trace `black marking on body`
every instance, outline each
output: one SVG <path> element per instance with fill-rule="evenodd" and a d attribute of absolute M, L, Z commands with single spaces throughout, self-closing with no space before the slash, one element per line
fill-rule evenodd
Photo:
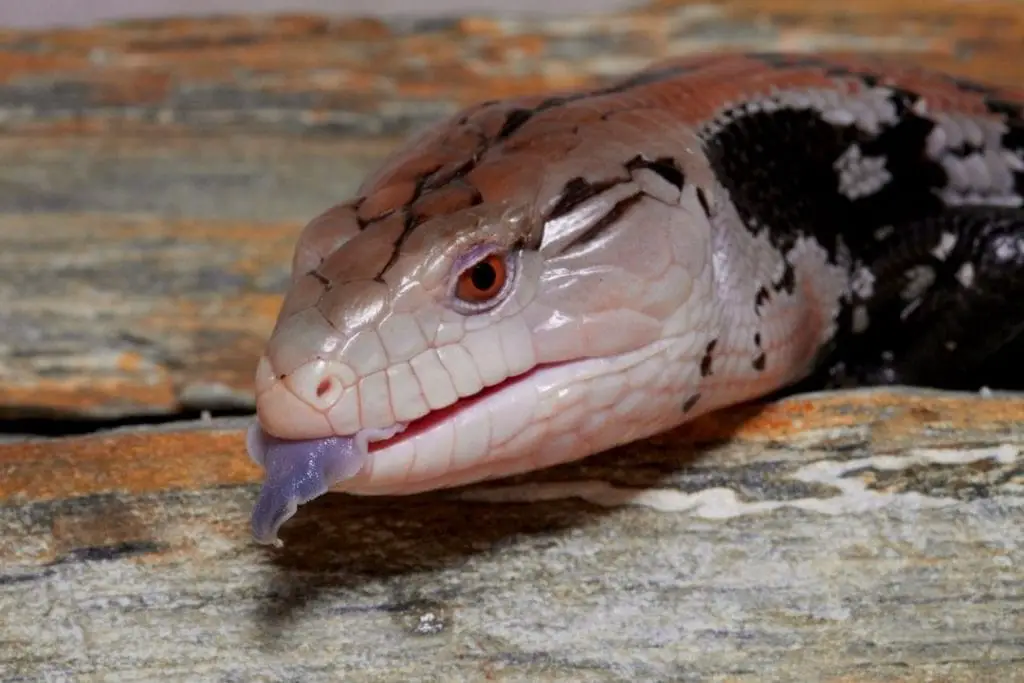
<path fill-rule="evenodd" d="M 445 186 L 453 182 L 457 182 L 465 178 L 466 174 L 476 165 L 472 157 L 457 166 L 446 169 L 444 166 L 439 166 L 432 171 L 420 177 L 415 194 L 416 199 L 428 192 Z M 409 203 L 413 204 L 415 198 Z"/>
<path fill-rule="evenodd" d="M 937 214 L 944 206 L 935 193 L 948 182 L 942 166 L 924 157 L 925 144 L 935 122 L 914 113 L 912 95 L 894 90 L 891 100 L 901 114 L 897 124 L 882 127 L 879 135 L 872 135 L 854 125 L 834 125 L 812 110 L 784 109 L 747 112 L 739 107 L 725 118 L 730 120 L 705 139 L 711 163 L 736 206 L 742 220 L 747 226 L 768 226 L 770 241 L 785 254 L 801 236 L 811 237 L 825 249 L 834 264 L 841 239 L 856 254 L 879 226 Z M 883 157 L 892 179 L 876 192 L 852 199 L 839 192 L 839 175 L 833 165 L 855 144 L 866 157 Z M 786 273 L 780 283 L 784 289 L 792 291 L 792 275 Z"/>
<path fill-rule="evenodd" d="M 785 259 L 782 273 L 779 279 L 771 284 L 775 292 L 783 292 L 787 294 L 792 294 L 795 290 L 795 270 L 792 264 Z"/>
<path fill-rule="evenodd" d="M 713 338 L 706 346 L 705 351 L 700 364 L 700 371 L 701 377 L 709 377 L 712 373 L 713 356 L 712 354 L 719 340 Z"/>
<path fill-rule="evenodd" d="M 759 353 L 752 359 L 752 366 L 756 371 L 760 372 L 764 370 L 766 366 L 766 354 L 762 348 L 762 335 L 760 331 L 754 332 L 753 340 L 754 346 L 758 349 Z"/>
<path fill-rule="evenodd" d="M 701 398 L 701 393 L 696 393 L 685 400 L 682 406 L 682 412 L 687 413 L 693 409 Z"/>
<path fill-rule="evenodd" d="M 374 219 L 366 219 L 359 216 L 359 210 L 366 200 L 366 196 L 364 195 L 354 198 L 350 203 L 353 214 L 355 215 L 357 224 L 360 231 L 364 230 Z"/>
<path fill-rule="evenodd" d="M 315 279 L 323 286 L 325 291 L 330 291 L 332 287 L 332 284 L 330 280 L 320 273 L 318 269 L 315 268 L 307 272 L 307 274 Z"/>
<path fill-rule="evenodd" d="M 1015 152 L 1020 158 L 1024 159 L 1024 103 L 1014 103 L 997 99 L 990 99 L 987 104 L 991 111 L 1005 117 L 1008 128 L 1002 138 L 1002 145 L 1008 150 Z M 1024 170 L 1018 170 L 1014 173 L 1015 183 L 1015 191 L 1017 195 L 1024 196 Z"/>
<path fill-rule="evenodd" d="M 398 259 L 402 246 L 418 225 L 422 222 L 423 218 L 411 212 L 408 206 L 403 208 L 404 214 L 404 220 L 403 229 L 395 241 L 392 247 L 392 251 L 387 261 L 373 279 L 378 283 L 385 284 L 383 277 L 387 271 Z"/>
<path fill-rule="evenodd" d="M 651 160 L 638 154 L 622 165 L 628 175 L 597 181 L 590 181 L 582 177 L 576 177 L 567 182 L 561 196 L 545 218 L 549 221 L 565 216 L 584 202 L 621 183 L 629 182 L 634 172 L 641 169 L 650 170 L 681 191 L 684 185 L 685 178 L 676 160 L 670 157 L 661 157 Z M 629 209 L 649 195 L 642 190 L 618 201 L 602 218 L 560 249 L 564 252 L 588 243 L 595 239 L 616 223 Z"/>
<path fill-rule="evenodd" d="M 765 285 L 761 285 L 757 291 L 754 303 L 755 314 L 760 317 L 762 313 L 762 309 L 764 305 L 770 302 L 771 296 Z"/>
<path fill-rule="evenodd" d="M 535 111 L 529 109 L 518 108 L 510 110 L 507 114 L 505 121 L 497 136 L 497 140 L 503 140 L 508 138 L 534 115 Z"/>
<path fill-rule="evenodd" d="M 696 189 L 696 195 L 703 212 L 708 219 L 712 219 L 712 211 L 704 189 L 698 186 Z"/>
<path fill-rule="evenodd" d="M 685 182 L 684 175 L 675 159 L 668 157 L 663 157 L 653 160 L 648 160 L 638 154 L 626 163 L 626 169 L 632 172 L 639 169 L 648 169 L 655 173 L 674 186 L 679 190 L 682 190 Z"/>
<path fill-rule="evenodd" d="M 567 183 L 560 199 L 547 215 L 546 220 L 553 220 L 561 217 L 569 213 L 584 202 L 620 183 L 626 179 L 615 179 L 598 182 L 591 182 L 581 177 L 575 177 Z"/>
<path fill-rule="evenodd" d="M 1021 388 L 1022 374 L 1005 371 L 1018 365 L 1017 354 L 1024 352 L 1024 311 L 1018 303 L 1024 295 L 1024 208 L 996 207 L 954 207 L 940 215 L 895 226 L 901 241 L 882 251 L 868 264 L 875 277 L 870 296 L 855 295 L 854 306 L 844 309 L 839 332 L 823 359 L 817 378 L 827 386 L 904 383 L 974 390 L 983 385 Z M 863 329 L 855 330 L 850 322 L 851 311 L 862 306 L 870 323 Z"/>
<path fill-rule="evenodd" d="M 928 139 L 937 122 L 919 111 L 917 94 L 891 87 L 888 100 L 897 114 L 894 122 L 879 121 L 877 133 L 855 124 L 832 124 L 814 109 L 748 107 L 740 102 L 704 133 L 706 150 L 711 164 L 744 223 L 754 236 L 763 233 L 784 258 L 784 269 L 771 285 L 772 292 L 795 292 L 796 274 L 786 255 L 801 237 L 809 238 L 826 250 L 829 263 L 848 266 L 851 278 L 855 268 L 865 268 L 879 281 L 872 296 L 840 302 L 836 336 L 821 355 L 829 369 L 860 382 L 888 382 L 919 370 L 894 371 L 925 356 L 901 343 L 893 350 L 894 339 L 918 339 L 910 334 L 914 324 L 942 317 L 935 305 L 956 289 L 956 273 L 964 261 L 952 253 L 938 269 L 937 281 L 921 301 L 905 301 L 896 290 L 907 286 L 903 273 L 917 263 L 915 254 L 925 254 L 937 247 L 941 232 L 923 233 L 925 224 L 938 231 L 950 227 L 941 220 L 950 210 L 939 194 L 950 182 L 940 162 L 927 157 Z M 888 179 L 861 193 L 842 193 L 836 162 L 855 147 L 861 158 L 883 159 Z M 1002 107 L 1009 126 L 1001 141 L 1007 151 L 1024 149 L 1024 130 L 1019 105 Z M 753 301 L 757 313 L 768 300 L 768 290 L 758 290 Z M 763 352 L 751 361 L 758 372 L 767 366 Z M 1024 173 L 1014 173 L 1018 193 L 1024 193 Z M 854 336 L 852 330 L 866 324 L 870 333 Z M 899 272 L 884 264 L 902 262 Z M 966 146 L 958 152 L 969 155 L 973 150 Z M 1011 320 L 1021 314 L 1006 310 Z"/>
<path fill-rule="evenodd" d="M 415 229 L 433 216 L 418 213 L 413 208 L 417 201 L 430 191 L 444 187 L 456 182 L 461 182 L 476 165 L 477 154 L 472 158 L 448 170 L 442 164 L 438 164 L 424 171 L 417 176 L 413 193 L 406 203 L 400 209 L 404 214 L 403 229 L 394 243 L 391 256 L 374 278 L 376 282 L 384 283 L 383 275 L 397 260 L 402 246 Z M 360 228 L 363 229 L 373 222 L 384 219 L 396 212 L 392 209 L 364 223 L 360 220 Z M 483 202 L 482 194 L 474 186 L 471 205 L 475 206 Z M 360 198 L 359 205 L 364 200 Z"/>

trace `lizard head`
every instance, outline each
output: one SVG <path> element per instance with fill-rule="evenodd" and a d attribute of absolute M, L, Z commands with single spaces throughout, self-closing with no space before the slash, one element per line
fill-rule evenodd
<path fill-rule="evenodd" d="M 443 125 L 396 156 L 365 184 L 355 199 L 331 208 L 305 226 L 294 251 L 292 282 L 256 373 L 257 421 L 249 432 L 250 455 L 268 471 L 263 495 L 253 519 L 258 537 L 268 539 L 299 504 L 330 489 L 363 494 L 411 493 L 514 474 L 583 457 L 654 432 L 679 419 L 679 405 L 664 371 L 672 335 L 686 332 L 680 319 L 695 287 L 705 285 L 709 248 L 707 223 L 683 178 L 682 162 L 637 154 L 637 145 L 619 147 L 611 130 L 606 144 L 581 153 L 572 121 L 559 120 L 529 137 L 546 145 L 497 146 L 481 133 L 508 114 L 484 109 L 461 126 Z M 681 209 L 694 215 L 694 229 L 667 230 Z"/>

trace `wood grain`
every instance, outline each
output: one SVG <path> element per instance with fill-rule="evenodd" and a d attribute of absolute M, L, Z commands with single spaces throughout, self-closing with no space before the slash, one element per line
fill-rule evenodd
<path fill-rule="evenodd" d="M 252 544 L 247 524 L 259 474 L 245 459 L 238 419 L 0 445 L 0 611 L 0 674 L 4 680 L 601 681 L 1024 681 L 1024 526 L 1024 399 L 896 391 L 829 394 L 726 413 L 671 434 L 568 466 L 481 486 L 399 499 L 329 495 L 304 507 L 282 532 L 282 550 Z"/>
<path fill-rule="evenodd" d="M 855 50 L 904 54 L 909 59 L 1002 84 L 1024 83 L 1024 14 L 1020 0 L 862 2 L 854 12 L 847 3 L 782 0 L 732 0 L 716 3 L 673 0 L 619 14 L 534 21 L 464 18 L 405 21 L 334 20 L 310 16 L 250 17 L 133 22 L 97 29 L 0 33 L 0 215 L 0 413 L 114 418 L 195 409 L 252 408 L 252 369 L 280 302 L 293 240 L 305 221 L 353 192 L 362 176 L 408 132 L 472 101 L 582 85 L 625 74 L 662 57 L 712 50 Z"/>

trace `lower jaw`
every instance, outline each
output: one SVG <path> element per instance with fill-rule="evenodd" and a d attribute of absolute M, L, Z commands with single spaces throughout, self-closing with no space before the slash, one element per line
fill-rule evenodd
<path fill-rule="evenodd" d="M 610 360 L 597 358 L 539 366 L 415 420 L 392 426 L 396 433 L 379 436 L 368 430 L 343 437 L 334 436 L 312 441 L 347 440 L 351 448 L 359 440 L 366 440 L 362 467 L 346 476 L 325 481 L 328 490 L 358 495 L 404 495 L 457 486 L 513 475 L 584 457 L 593 450 L 594 443 L 612 446 L 624 432 L 619 416 L 611 416 L 610 431 L 595 436 L 592 443 L 585 443 L 575 426 L 563 425 L 552 435 L 533 418 L 523 421 L 523 429 L 504 443 L 489 443 L 485 456 L 475 458 L 467 456 L 461 464 L 452 467 L 450 456 L 439 447 L 433 460 L 416 460 L 416 455 L 431 450 L 409 441 L 431 439 L 432 431 L 448 423 L 448 429 L 456 430 L 472 418 L 465 417 L 466 411 L 483 409 L 477 404 L 500 397 L 509 405 L 522 405 L 523 401 L 534 402 L 538 395 L 567 384 L 572 378 L 579 379 L 606 373 L 593 367 L 605 364 Z M 500 415 L 503 408 L 499 405 L 488 409 Z M 620 371 L 629 365 L 621 364 L 611 371 Z M 564 411 L 570 404 L 566 404 L 554 412 Z M 534 377 L 543 371 L 544 377 Z"/>
<path fill-rule="evenodd" d="M 308 439 L 280 439 L 264 431 L 257 420 L 249 431 L 247 445 L 250 458 L 265 469 L 263 485 L 257 506 L 263 516 L 262 533 L 257 534 L 267 540 L 271 535 L 271 526 L 266 520 L 274 518 L 294 503 L 300 505 L 328 491 L 343 491 L 368 494 L 376 492 L 385 493 L 436 488 L 429 480 L 446 476 L 446 472 L 427 472 L 422 476 L 372 477 L 374 459 L 388 460 L 390 451 L 447 423 L 451 430 L 458 415 L 515 385 L 525 383 L 530 376 L 550 366 L 539 366 L 407 423 L 399 423 L 383 429 L 368 428 L 351 435 L 332 435 Z"/>

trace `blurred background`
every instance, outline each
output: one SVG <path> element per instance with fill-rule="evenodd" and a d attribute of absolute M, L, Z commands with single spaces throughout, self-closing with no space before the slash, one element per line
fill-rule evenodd
<path fill-rule="evenodd" d="M 81 25 L 101 21 L 177 16 L 195 16 L 230 13 L 314 12 L 340 16 L 373 15 L 377 16 L 492 13 L 498 11 L 505 15 L 533 13 L 551 14 L 622 9 L 641 4 L 638 0 L 524 0 L 505 2 L 501 0 L 90 0 L 47 0 L 43 2 L 22 2 L 18 0 L 3 0 L 0 4 L 0 25 L 12 28 L 34 28 Z"/>

